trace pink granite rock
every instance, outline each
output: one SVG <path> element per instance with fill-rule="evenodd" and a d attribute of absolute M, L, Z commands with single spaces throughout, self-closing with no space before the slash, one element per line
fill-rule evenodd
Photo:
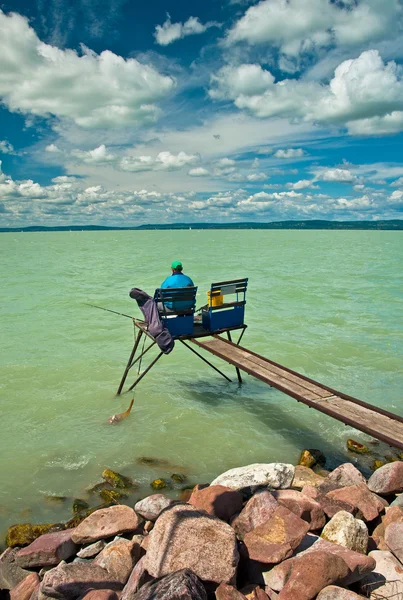
<path fill-rule="evenodd" d="M 61 562 L 58 566 L 45 573 L 40 588 L 40 595 L 53 598 L 61 598 L 65 600 L 75 599 L 93 589 L 110 589 L 114 591 L 121 590 L 123 586 L 120 582 L 113 582 L 111 576 L 106 570 L 91 562 L 79 563 L 72 563 L 68 564 Z"/>
<path fill-rule="evenodd" d="M 130 600 L 133 596 L 142 586 L 146 582 L 149 577 L 145 570 L 144 565 L 145 558 L 146 557 L 142 556 L 135 566 L 122 592 L 121 599 L 119 600 Z"/>
<path fill-rule="evenodd" d="M 290 487 L 294 489 L 301 490 L 307 485 L 318 487 L 324 481 L 324 477 L 321 476 L 316 473 L 310 468 L 298 464 L 295 468 L 294 478 Z"/>
<path fill-rule="evenodd" d="M 188 501 L 192 505 L 197 509 L 206 511 L 209 514 L 227 522 L 235 515 L 241 511 L 243 504 L 243 497 L 241 493 L 230 488 L 220 485 L 213 485 L 200 490 L 194 491 Z"/>
<path fill-rule="evenodd" d="M 335 514 L 341 510 L 351 513 L 357 512 L 356 511 L 355 507 L 351 504 L 347 502 L 338 500 L 330 497 L 321 491 L 321 486 L 316 488 L 312 486 L 306 486 L 302 489 L 302 493 L 316 501 L 320 506 L 326 515 L 331 519 Z"/>
<path fill-rule="evenodd" d="M 138 528 L 142 521 L 135 511 L 129 507 L 124 505 L 118 505 L 103 509 L 97 510 L 80 523 L 74 531 L 72 537 L 73 542 L 79 544 L 85 544 L 94 542 L 100 539 L 111 537 L 122 533 L 133 532 Z"/>
<path fill-rule="evenodd" d="M 391 522 L 385 529 L 385 542 L 387 546 L 401 563 L 403 560 L 403 522 Z"/>
<path fill-rule="evenodd" d="M 323 589 L 317 596 L 317 600 L 364 600 L 364 597 L 350 590 L 336 586 L 331 585 Z"/>
<path fill-rule="evenodd" d="M 247 503 L 241 512 L 230 524 L 241 539 L 249 532 L 269 519 L 273 513 L 278 508 L 278 504 L 273 495 L 268 490 L 262 490 L 253 495 Z"/>
<path fill-rule="evenodd" d="M 76 553 L 78 546 L 72 540 L 72 536 L 74 529 L 66 530 L 42 535 L 35 540 L 28 546 L 23 548 L 17 552 L 15 560 L 18 565 L 24 568 L 51 566 L 57 565 L 62 560 L 66 560 Z"/>
<path fill-rule="evenodd" d="M 363 579 L 360 583 L 360 590 L 366 597 L 370 596 L 371 600 L 400 600 L 403 596 L 403 565 L 395 558 L 391 552 L 381 551 L 373 551 L 368 555 L 375 560 L 376 564 L 374 570 Z"/>
<path fill-rule="evenodd" d="M 381 467 L 374 472 L 368 481 L 368 486 L 371 491 L 382 495 L 386 495 L 403 491 L 403 461 L 397 461 L 395 462 L 389 463 Z"/>
<path fill-rule="evenodd" d="M 391 523 L 396 522 L 403 522 L 403 508 L 399 506 L 392 506 L 387 509 L 385 514 L 382 518 L 381 522 L 374 530 L 372 534 L 372 539 L 378 550 L 387 551 L 389 550 L 384 538 L 385 536 L 385 530 Z"/>
<path fill-rule="evenodd" d="M 217 583 L 233 583 L 239 559 L 235 533 L 231 527 L 220 520 L 195 510 L 193 506 L 182 504 L 177 504 L 165 510 L 157 520 L 154 529 L 148 537 L 149 541 L 144 567 L 155 578 L 169 574 L 181 569 L 191 569 L 200 579 Z"/>
<path fill-rule="evenodd" d="M 272 492 L 274 497 L 280 505 L 284 506 L 309 524 L 309 530 L 313 531 L 322 528 L 326 522 L 326 517 L 319 503 L 302 493 L 295 490 L 280 490 Z"/>
<path fill-rule="evenodd" d="M 248 552 L 249 558 L 256 561 L 266 563 L 277 563 L 292 555 L 293 551 L 299 544 L 309 530 L 309 524 L 305 522 L 284 506 L 279 506 L 273 513 L 270 518 L 250 532 L 245 535 L 244 542 Z"/>
<path fill-rule="evenodd" d="M 362 474 L 353 464 L 349 463 L 344 463 L 335 469 L 328 475 L 326 479 L 331 482 L 336 484 L 340 487 L 344 487 L 354 485 L 358 485 L 361 483 L 366 483 L 366 479 Z"/>
<path fill-rule="evenodd" d="M 119 596 L 115 591 L 107 589 L 98 589 L 94 590 L 91 590 L 81 596 L 78 600 L 119 600 Z"/>
<path fill-rule="evenodd" d="M 215 596 L 217 600 L 247 600 L 245 596 L 242 593 L 232 586 L 223 583 L 218 586 L 215 592 Z"/>
<path fill-rule="evenodd" d="M 19 583 L 25 579 L 30 573 L 30 571 L 23 569 L 14 561 L 18 550 L 17 548 L 7 548 L 0 556 L 0 590 L 11 590 Z"/>
<path fill-rule="evenodd" d="M 344 579 L 349 574 L 349 568 L 343 559 L 339 556 L 325 552 L 316 552 L 314 561 L 310 555 L 301 556 L 295 559 L 291 566 L 287 581 L 279 595 L 279 600 L 312 600 L 326 586 Z"/>
<path fill-rule="evenodd" d="M 204 587 L 202 583 L 195 573 L 188 569 L 185 569 L 175 572 L 153 583 L 142 587 L 130 600 L 207 600 L 207 595 Z"/>
<path fill-rule="evenodd" d="M 378 497 L 369 490 L 366 484 L 360 483 L 362 484 L 341 488 L 330 492 L 326 494 L 326 497 L 353 505 L 357 510 L 356 514 L 357 518 L 361 518 L 365 521 L 371 521 L 384 511 L 385 507 Z"/>
<path fill-rule="evenodd" d="M 141 500 L 135 504 L 134 508 L 135 512 L 142 516 L 145 519 L 149 521 L 155 521 L 163 510 L 169 506 L 173 501 L 167 497 L 163 494 L 153 494 Z"/>
<path fill-rule="evenodd" d="M 121 583 L 124 585 L 127 581 L 137 561 L 139 560 L 141 548 L 137 540 L 127 540 L 119 537 L 107 544 L 98 556 L 94 559 L 93 564 L 100 566 L 108 572 L 113 580 Z"/>
<path fill-rule="evenodd" d="M 31 596 L 39 585 L 40 581 L 37 573 L 31 573 L 16 586 L 10 591 L 10 600 L 30 600 Z"/>

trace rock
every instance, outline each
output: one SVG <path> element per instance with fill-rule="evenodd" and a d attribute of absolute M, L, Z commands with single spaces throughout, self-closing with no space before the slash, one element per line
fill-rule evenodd
<path fill-rule="evenodd" d="M 346 444 L 348 450 L 355 453 L 362 454 L 369 453 L 370 451 L 368 447 L 354 440 L 350 439 L 348 439 Z"/>
<path fill-rule="evenodd" d="M 10 600 L 30 600 L 31 596 L 39 585 L 40 580 L 37 573 L 32 573 L 26 577 L 10 591 Z"/>
<path fill-rule="evenodd" d="M 403 491 L 403 461 L 398 461 L 396 462 L 390 463 L 383 466 L 378 469 L 373 473 L 368 481 L 368 487 L 371 491 L 382 495 L 386 495 Z"/>
<path fill-rule="evenodd" d="M 398 494 L 395 499 L 390 505 L 391 507 L 394 506 L 398 506 L 403 507 L 403 494 Z"/>
<path fill-rule="evenodd" d="M 369 552 L 369 556 L 375 560 L 376 564 L 373 572 L 367 575 L 360 583 L 360 590 L 368 597 L 372 600 L 389 599 L 397 600 L 403 596 L 403 565 L 388 551 L 376 551 Z"/>
<path fill-rule="evenodd" d="M 83 595 L 93 589 L 110 589 L 114 591 L 123 589 L 122 583 L 111 581 L 111 576 L 106 570 L 91 562 L 83 563 L 71 563 L 67 564 L 62 561 L 58 566 L 50 570 L 44 575 L 40 588 L 40 593 L 45 597 L 58 598 L 64 600 L 74 599 L 81 595 Z"/>
<path fill-rule="evenodd" d="M 376 495 L 370 492 L 366 484 L 361 483 L 361 484 L 338 489 L 327 493 L 325 497 L 348 503 L 354 506 L 358 511 L 357 516 L 366 521 L 371 521 L 377 517 L 380 513 L 384 511 L 384 505 Z"/>
<path fill-rule="evenodd" d="M 91 558 L 95 556 L 100 553 L 102 549 L 106 546 L 106 542 L 104 540 L 100 540 L 83 548 L 77 552 L 77 557 L 85 559 Z"/>
<path fill-rule="evenodd" d="M 7 548 L 0 556 L 0 590 L 11 590 L 27 577 L 31 572 L 22 568 L 15 562 L 15 557 L 18 551 L 17 549 Z"/>
<path fill-rule="evenodd" d="M 132 596 L 131 600 L 207 600 L 207 595 L 204 587 L 202 583 L 195 574 L 195 573 L 188 569 L 184 569 L 173 573 L 155 582 L 142 587 L 136 594 Z"/>
<path fill-rule="evenodd" d="M 326 522 L 326 518 L 324 512 L 321 507 L 316 501 L 300 492 L 295 490 L 279 490 L 272 492 L 273 496 L 280 505 L 284 506 L 309 524 L 309 530 L 313 531 L 322 528 Z"/>
<path fill-rule="evenodd" d="M 186 477 L 182 474 L 173 473 L 171 476 L 171 480 L 175 483 L 180 484 L 178 483 L 183 483 L 186 481 Z"/>
<path fill-rule="evenodd" d="M 72 536 L 74 529 L 64 531 L 46 534 L 42 535 L 28 546 L 22 549 L 17 552 L 15 560 L 18 565 L 24 568 L 28 568 L 50 566 L 55 566 L 62 560 L 66 560 L 75 554 L 78 548 L 76 544 L 72 541 Z"/>
<path fill-rule="evenodd" d="M 160 478 L 153 480 L 150 485 L 153 489 L 158 490 L 166 488 L 168 485 L 168 484 L 165 479 L 161 478 Z"/>
<path fill-rule="evenodd" d="M 324 480 L 324 477 L 317 474 L 310 468 L 299 465 L 295 467 L 295 471 L 293 480 L 290 486 L 294 489 L 301 490 L 304 486 L 309 485 L 314 487 L 318 487 Z"/>
<path fill-rule="evenodd" d="M 364 597 L 350 590 L 336 586 L 331 585 L 323 589 L 317 596 L 317 600 L 364 600 Z"/>
<path fill-rule="evenodd" d="M 378 469 L 386 464 L 385 461 L 381 460 L 374 460 L 371 466 L 371 469 L 374 471 Z"/>
<path fill-rule="evenodd" d="M 127 494 L 116 489 L 104 489 L 99 494 L 102 499 L 107 503 L 119 503 L 119 501 L 125 498 L 127 498 Z"/>
<path fill-rule="evenodd" d="M 366 483 L 366 479 L 356 467 L 350 463 L 344 463 L 335 469 L 328 475 L 327 480 L 331 481 L 331 482 L 336 484 L 340 487 L 344 487 L 353 485 L 357 485 L 361 483 Z"/>
<path fill-rule="evenodd" d="M 247 600 L 245 596 L 235 588 L 232 586 L 223 583 L 218 586 L 215 592 L 215 596 L 217 600 Z"/>
<path fill-rule="evenodd" d="M 216 478 L 210 485 L 221 485 L 238 490 L 249 487 L 253 488 L 261 486 L 266 486 L 270 489 L 282 489 L 290 487 L 292 481 L 294 476 L 295 469 L 294 465 L 282 463 L 273 463 L 265 464 L 257 463 L 246 466 L 235 468 L 225 472 Z"/>
<path fill-rule="evenodd" d="M 256 561 L 266 563 L 278 563 L 291 555 L 295 549 L 299 544 L 309 529 L 309 525 L 289 510 L 283 506 L 279 506 L 274 512 L 269 519 L 244 536 L 244 543 L 248 552 L 249 558 Z"/>
<path fill-rule="evenodd" d="M 143 530 L 144 534 L 147 534 L 151 532 L 154 526 L 154 522 L 150 520 L 144 523 Z"/>
<path fill-rule="evenodd" d="M 6 543 L 8 547 L 26 546 L 33 542 L 34 540 L 43 534 L 62 530 L 66 527 L 62 524 L 56 523 L 32 525 L 28 523 L 12 525 L 8 528 L 6 536 Z"/>
<path fill-rule="evenodd" d="M 151 521 L 155 521 L 163 510 L 172 504 L 172 500 L 162 494 L 153 494 L 141 500 L 134 505 L 134 510 L 145 519 Z"/>
<path fill-rule="evenodd" d="M 320 450 L 314 449 L 308 450 L 303 450 L 301 454 L 299 459 L 298 464 L 299 465 L 310 468 L 318 464 L 323 466 L 326 462 L 326 459 L 324 455 Z"/>
<path fill-rule="evenodd" d="M 236 514 L 241 511 L 243 504 L 243 497 L 241 493 L 230 488 L 220 485 L 213 485 L 193 492 L 188 502 L 197 509 L 206 511 L 209 514 L 227 522 Z"/>
<path fill-rule="evenodd" d="M 344 511 L 340 511 L 326 524 L 321 533 L 321 538 L 340 545 L 354 551 L 366 554 L 368 546 L 368 531 L 367 527 L 363 521 L 355 518 L 349 513 Z"/>
<path fill-rule="evenodd" d="M 403 522 L 393 522 L 386 526 L 385 531 L 385 542 L 387 546 L 390 550 L 401 563 L 403 560 Z"/>
<path fill-rule="evenodd" d="M 133 481 L 129 478 L 114 471 L 109 469 L 105 469 L 102 474 L 102 478 L 114 488 L 128 489 L 134 486 Z"/>
<path fill-rule="evenodd" d="M 118 505 L 103 509 L 97 510 L 79 524 L 73 533 L 72 538 L 73 542 L 79 544 L 85 544 L 94 542 L 100 539 L 110 537 L 127 532 L 133 532 L 138 528 L 141 523 L 141 518 L 130 507 L 123 505 Z"/>
<path fill-rule="evenodd" d="M 388 551 L 389 549 L 385 542 L 385 530 L 387 526 L 394 522 L 403 522 L 403 511 L 402 507 L 398 506 L 392 506 L 387 509 L 385 514 L 382 518 L 381 523 L 375 528 L 372 534 L 372 539 L 376 546 L 378 550 Z"/>
<path fill-rule="evenodd" d="M 106 545 L 99 555 L 94 559 L 93 564 L 101 567 L 107 571 L 111 576 L 112 580 L 120 582 L 122 585 L 126 584 L 133 569 L 140 556 L 141 548 L 137 539 L 129 540 L 117 537 L 113 541 Z"/>
<path fill-rule="evenodd" d="M 141 588 L 143 584 L 147 581 L 148 575 L 144 568 L 145 557 L 143 555 L 135 566 L 122 592 L 121 599 L 119 600 L 131 600 L 132 596 Z"/>
<path fill-rule="evenodd" d="M 325 552 L 316 552 L 314 561 L 310 556 L 306 555 L 295 559 L 290 566 L 290 570 L 287 581 L 279 595 L 279 600 L 312 600 L 326 586 L 344 579 L 348 575 L 349 571 L 348 567 L 344 560 L 339 556 Z"/>
<path fill-rule="evenodd" d="M 302 493 L 316 501 L 321 507 L 325 514 L 331 519 L 335 514 L 341 510 L 352 513 L 356 511 L 355 507 L 353 505 L 335 498 L 328 497 L 325 493 L 321 492 L 320 487 L 316 488 L 312 486 L 306 486 L 302 489 Z"/>
<path fill-rule="evenodd" d="M 268 490 L 261 490 L 252 496 L 241 512 L 231 523 L 231 524 L 238 536 L 242 539 L 246 534 L 269 519 L 278 506 L 278 504 L 273 495 Z"/>
<path fill-rule="evenodd" d="M 118 600 L 119 598 L 118 594 L 115 591 L 107 589 L 97 589 L 95 590 L 91 590 L 78 598 L 78 600 Z"/>
<path fill-rule="evenodd" d="M 73 501 L 72 510 L 73 514 L 76 514 L 88 509 L 89 509 L 89 504 L 84 500 L 77 498 L 76 497 Z"/>
<path fill-rule="evenodd" d="M 151 576 L 157 578 L 181 569 L 191 569 L 202 580 L 220 583 L 233 583 L 239 559 L 235 533 L 229 525 L 215 518 L 195 510 L 193 506 L 177 504 L 166 509 L 156 521 L 154 529 L 148 537 L 149 542 L 144 566 Z"/>

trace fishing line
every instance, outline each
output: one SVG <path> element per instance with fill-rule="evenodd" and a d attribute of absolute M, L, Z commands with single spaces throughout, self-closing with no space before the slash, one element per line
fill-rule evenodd
<path fill-rule="evenodd" d="M 133 320 L 136 320 L 136 318 L 132 316 L 122 313 L 106 308 L 99 306 L 87 303 L 83 303 L 86 305 L 93 307 L 109 312 L 122 316 L 129 318 Z"/>

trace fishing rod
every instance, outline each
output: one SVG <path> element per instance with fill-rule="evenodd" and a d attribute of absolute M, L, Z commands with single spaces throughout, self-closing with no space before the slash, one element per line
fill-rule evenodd
<path fill-rule="evenodd" d="M 135 317 L 109 309 L 99 306 L 87 303 L 83 303 L 89 306 L 93 307 L 109 312 L 135 320 Z"/>

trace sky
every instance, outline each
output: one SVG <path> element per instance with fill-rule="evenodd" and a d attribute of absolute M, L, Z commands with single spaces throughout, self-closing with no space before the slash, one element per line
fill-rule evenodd
<path fill-rule="evenodd" d="M 371 220 L 403 218 L 403 0 L 192 0 L 150 0 L 141 3 L 130 0 L 10 0 L 0 3 L 0 227 L 94 225 L 130 227 L 148 223 L 268 221 L 320 219 L 339 220 Z"/>

